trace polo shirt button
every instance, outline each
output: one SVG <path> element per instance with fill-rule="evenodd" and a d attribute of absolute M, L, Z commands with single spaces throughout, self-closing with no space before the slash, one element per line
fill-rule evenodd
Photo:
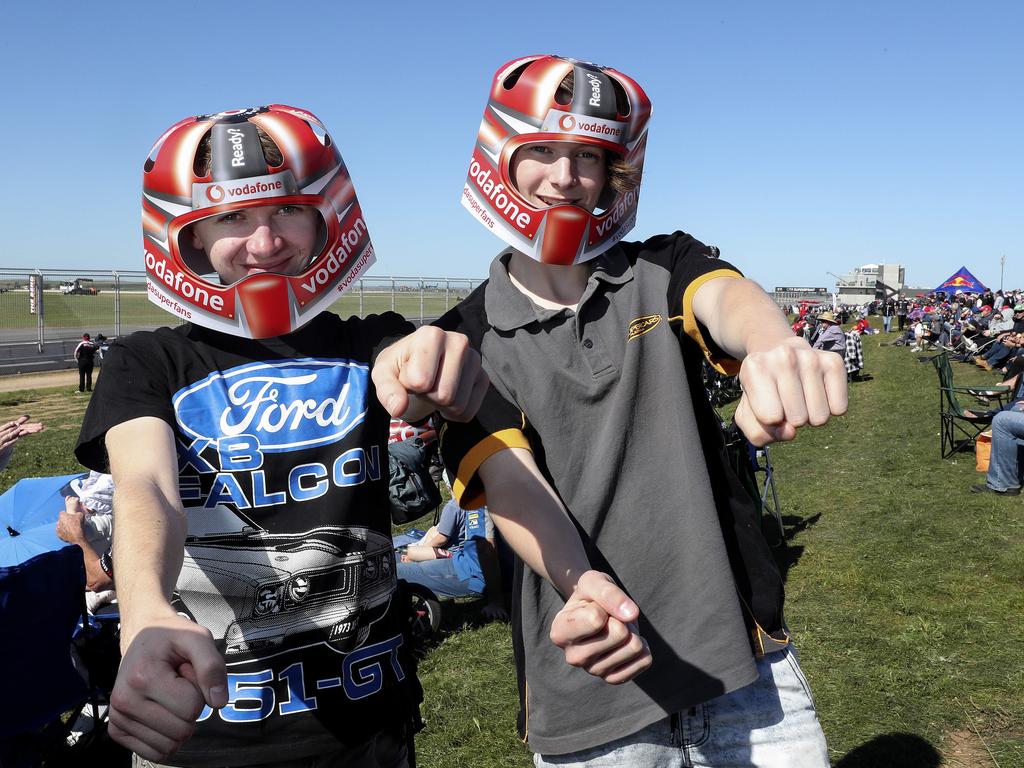
<path fill-rule="evenodd" d="M 583 341 L 583 344 L 584 348 L 589 349 L 593 348 L 593 344 L 592 340 L 588 338 Z"/>

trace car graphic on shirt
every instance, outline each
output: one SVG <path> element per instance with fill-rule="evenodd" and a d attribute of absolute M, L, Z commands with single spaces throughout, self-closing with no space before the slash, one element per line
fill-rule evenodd
<path fill-rule="evenodd" d="M 384 615 L 397 582 L 390 538 L 368 528 L 327 526 L 296 534 L 282 535 L 253 530 L 186 540 L 184 561 L 175 592 L 174 607 L 210 631 L 227 657 L 275 648 L 300 635 L 307 635 L 310 641 L 325 640 L 344 653 L 364 643 L 372 624 Z"/>

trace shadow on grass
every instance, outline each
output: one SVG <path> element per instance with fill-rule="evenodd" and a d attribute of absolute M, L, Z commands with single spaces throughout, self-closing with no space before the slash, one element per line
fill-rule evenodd
<path fill-rule="evenodd" d="M 798 562 L 804 551 L 804 547 L 800 545 L 795 545 L 791 543 L 796 536 L 819 521 L 822 513 L 817 513 L 806 518 L 784 515 L 782 519 L 785 535 L 784 539 L 779 539 L 777 527 L 770 534 L 766 533 L 777 566 L 785 584 L 789 570 Z"/>
<path fill-rule="evenodd" d="M 457 634 L 466 629 L 481 627 L 492 622 L 483 616 L 482 611 L 487 601 L 481 597 L 473 599 L 443 599 L 439 601 L 441 612 L 440 625 L 436 633 L 425 636 L 418 636 L 415 640 L 414 652 L 421 659 L 443 642 L 446 638 Z"/>
<path fill-rule="evenodd" d="M 929 743 L 918 735 L 907 733 L 892 733 L 878 736 L 850 751 L 835 764 L 835 768 L 938 768 L 942 762 L 939 752 Z"/>

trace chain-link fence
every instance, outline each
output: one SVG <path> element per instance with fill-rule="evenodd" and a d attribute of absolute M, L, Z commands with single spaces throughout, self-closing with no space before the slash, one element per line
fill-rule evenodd
<path fill-rule="evenodd" d="M 65 270 L 0 268 L 0 369 L 8 367 L 24 368 L 14 362 L 22 360 L 31 368 L 32 359 L 41 355 L 68 357 L 83 332 L 112 338 L 141 330 L 176 324 L 181 321 L 148 301 L 144 271 Z M 483 280 L 470 278 L 382 277 L 363 277 L 333 304 L 330 310 L 343 317 L 368 315 L 391 310 L 420 323 L 438 317 L 471 292 Z"/>
<path fill-rule="evenodd" d="M 35 342 L 42 345 L 49 341 L 78 337 L 84 332 L 116 336 L 175 323 L 176 318 L 148 301 L 143 271 L 55 270 L 0 268 L 0 342 Z M 466 278 L 364 277 L 333 304 L 330 310 L 344 317 L 354 315 L 363 316 L 390 310 L 422 322 L 439 316 L 468 294 L 482 280 Z"/>

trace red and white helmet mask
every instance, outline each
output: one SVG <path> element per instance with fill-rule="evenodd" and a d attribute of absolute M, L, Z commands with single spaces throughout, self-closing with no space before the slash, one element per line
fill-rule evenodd
<path fill-rule="evenodd" d="M 168 129 L 151 150 L 143 175 L 143 236 L 149 300 L 182 319 L 219 331 L 247 338 L 268 338 L 293 332 L 325 310 L 373 264 L 375 256 L 354 188 L 340 154 L 320 120 L 307 111 L 282 104 L 187 118 Z M 311 207 L 318 215 L 316 240 L 306 265 L 294 275 L 261 272 L 248 275 L 226 285 L 216 273 L 206 253 L 193 245 L 191 225 L 209 217 L 220 217 L 231 212 L 267 205 Z M 279 149 L 281 163 L 269 165 L 257 127 Z M 197 158 L 202 140 L 209 134 L 209 169 L 200 176 Z"/>
<path fill-rule="evenodd" d="M 516 249 L 541 262 L 564 265 L 589 261 L 615 244 L 634 227 L 640 184 L 623 195 L 607 185 L 594 212 L 569 204 L 540 208 L 528 202 L 515 186 L 511 171 L 514 154 L 524 145 L 541 142 L 573 142 L 593 145 L 625 160 L 641 176 L 651 104 L 643 89 L 631 78 L 613 69 L 561 57 L 545 55 L 524 57 L 505 64 L 495 75 L 462 197 L 462 205 L 483 225 Z M 559 87 L 567 75 L 573 74 L 572 99 L 563 99 Z"/>

